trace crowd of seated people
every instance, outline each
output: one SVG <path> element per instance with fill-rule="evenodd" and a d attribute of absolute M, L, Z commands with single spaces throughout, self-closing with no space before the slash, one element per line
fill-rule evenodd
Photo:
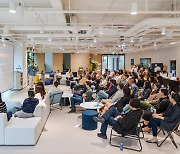
<path fill-rule="evenodd" d="M 94 117 L 94 121 L 95 120 L 102 123 L 100 133 L 97 134 L 100 138 L 107 139 L 106 132 L 108 124 L 114 126 L 112 127 L 118 128 L 119 132 L 128 131 L 128 126 L 139 119 L 143 119 L 143 131 L 149 131 L 151 128 L 153 132 L 153 138 L 146 141 L 149 143 L 157 143 L 157 126 L 161 126 L 169 130 L 173 128 L 180 120 L 180 100 L 179 98 L 180 96 L 178 92 L 171 94 L 173 92 L 169 86 L 164 86 L 162 81 L 162 77 L 157 73 L 155 73 L 155 76 L 152 76 L 152 72 L 148 69 L 141 67 L 134 66 L 130 71 L 126 70 L 120 70 L 112 72 L 106 69 L 104 74 L 99 75 L 95 72 L 89 72 L 86 70 L 82 75 L 80 79 L 79 84 L 73 86 L 74 91 L 74 95 L 71 99 L 71 105 L 72 109 L 69 113 L 76 112 L 74 107 L 76 103 L 82 103 L 84 98 L 85 101 L 91 101 L 90 99 L 86 100 L 84 96 L 89 89 L 96 90 L 96 96 L 93 101 L 100 101 L 105 105 L 100 111 L 99 117 Z"/>

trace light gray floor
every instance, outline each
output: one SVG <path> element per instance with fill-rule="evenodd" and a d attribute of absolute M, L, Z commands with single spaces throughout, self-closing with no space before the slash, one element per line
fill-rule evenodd
<path fill-rule="evenodd" d="M 63 110 L 56 110 L 52 111 L 47 122 L 38 142 L 36 146 L 0 146 L 0 154 L 102 154 L 111 154 L 111 153 L 115 154 L 120 153 L 120 149 L 115 147 L 111 147 L 109 144 L 109 140 L 105 140 L 101 139 L 96 136 L 97 132 L 99 131 L 100 125 L 97 130 L 93 131 L 88 131 L 84 130 L 79 127 L 77 127 L 81 120 L 77 117 L 81 114 L 68 114 L 69 107 L 64 107 Z M 142 140 L 143 150 L 141 153 L 152 154 L 168 154 L 170 153 L 175 154 L 179 154 L 180 150 L 175 148 L 173 144 L 168 140 L 160 149 L 154 144 L 150 144 L 146 143 L 144 139 Z M 22 101 L 27 94 L 27 89 L 19 92 L 13 92 L 6 96 L 5 100 L 18 100 Z M 137 153 L 129 150 L 125 150 L 122 152 L 127 154 L 131 153 Z M 176 141 L 180 148 L 180 139 L 177 137 L 175 137 Z M 61 86 L 61 89 L 65 91 L 68 89 L 64 86 Z M 152 136 L 148 134 L 145 134 L 145 139 Z M 133 142 L 133 146 L 137 143 Z M 46 87 L 47 89 L 50 87 Z M 110 131 L 110 127 L 108 131 Z M 127 142 L 128 144 L 131 142 Z M 109 139 L 109 133 L 108 136 Z"/>

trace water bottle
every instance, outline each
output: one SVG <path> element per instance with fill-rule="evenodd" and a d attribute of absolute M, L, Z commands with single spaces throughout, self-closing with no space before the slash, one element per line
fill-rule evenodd
<path fill-rule="evenodd" d="M 120 143 L 120 151 L 123 151 L 124 148 L 123 143 Z"/>

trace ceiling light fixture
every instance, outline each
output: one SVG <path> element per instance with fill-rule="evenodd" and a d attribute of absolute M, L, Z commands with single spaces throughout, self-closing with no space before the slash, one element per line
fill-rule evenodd
<path fill-rule="evenodd" d="M 139 40 L 139 42 L 143 42 L 143 37 L 140 37 Z"/>
<path fill-rule="evenodd" d="M 131 15 L 136 15 L 137 13 L 137 3 L 136 2 L 132 2 L 131 5 Z"/>
<path fill-rule="evenodd" d="M 52 40 L 52 34 L 49 34 L 48 41 L 51 42 Z"/>
<path fill-rule="evenodd" d="M 16 13 L 16 8 L 14 0 L 9 0 L 9 12 L 12 13 Z"/>
<path fill-rule="evenodd" d="M 121 45 L 121 44 L 119 44 L 118 46 L 120 49 Z"/>
<path fill-rule="evenodd" d="M 3 46 L 4 47 L 6 47 L 6 43 L 4 41 Z"/>
<path fill-rule="evenodd" d="M 94 43 L 98 42 L 97 41 L 96 35 L 94 38 Z"/>
<path fill-rule="evenodd" d="M 5 41 L 4 37 L 2 37 L 1 40 L 3 43 Z"/>
<path fill-rule="evenodd" d="M 155 48 L 157 45 L 155 41 L 154 44 Z"/>
<path fill-rule="evenodd" d="M 21 43 L 20 41 L 20 47 L 24 46 L 23 45 L 22 41 Z"/>
<path fill-rule="evenodd" d="M 17 16 L 21 18 L 24 16 L 24 9 L 21 3 L 19 3 L 16 10 L 17 10 Z"/>
<path fill-rule="evenodd" d="M 132 36 L 131 39 L 132 44 L 134 41 Z"/>
<path fill-rule="evenodd" d="M 161 29 L 161 34 L 164 35 L 166 34 L 166 29 L 164 28 Z"/>
<path fill-rule="evenodd" d="M 40 32 L 41 34 L 44 33 L 44 27 L 42 25 L 40 28 Z"/>
<path fill-rule="evenodd" d="M 9 26 L 5 25 L 3 29 L 3 35 L 5 36 L 9 36 Z"/>
<path fill-rule="evenodd" d="M 101 26 L 99 29 L 99 34 L 102 35 L 103 35 L 103 28 Z"/>

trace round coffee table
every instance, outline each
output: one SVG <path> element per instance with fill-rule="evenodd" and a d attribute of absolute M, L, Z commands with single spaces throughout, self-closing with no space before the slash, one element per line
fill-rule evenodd
<path fill-rule="evenodd" d="M 102 103 L 94 102 L 84 102 L 80 104 L 81 107 L 87 109 L 94 110 L 98 110 L 104 106 Z"/>

